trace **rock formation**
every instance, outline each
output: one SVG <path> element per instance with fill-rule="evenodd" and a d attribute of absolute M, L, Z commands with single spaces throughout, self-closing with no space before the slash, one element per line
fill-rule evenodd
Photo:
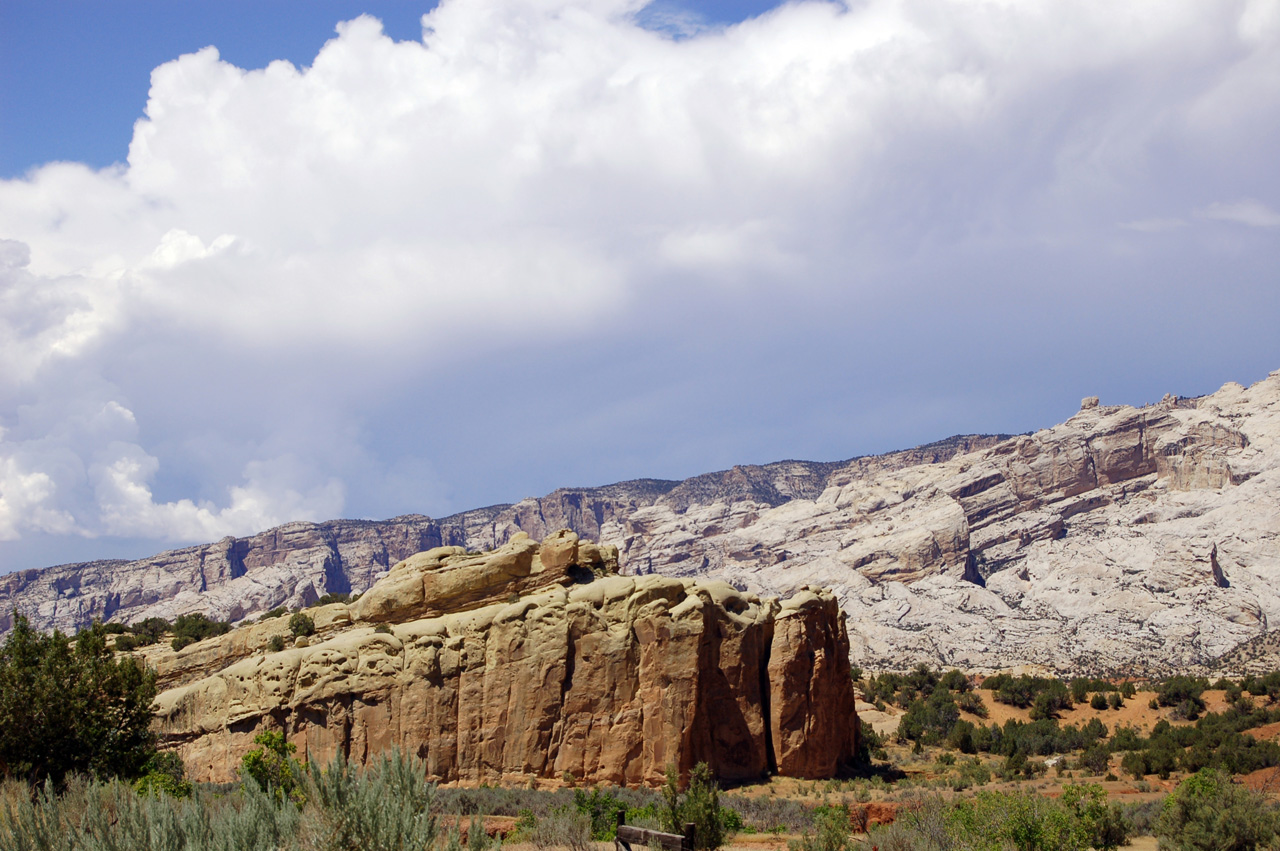
<path fill-rule="evenodd" d="M 720 582 L 607 575 L 612 552 L 562 532 L 539 546 L 523 535 L 491 554 L 469 554 L 459 548 L 438 548 L 403 561 L 350 607 L 337 603 L 318 610 L 316 639 L 272 654 L 266 644 L 284 626 L 268 621 L 190 646 L 171 658 L 164 676 L 176 685 L 160 694 L 156 726 L 163 747 L 178 750 L 194 780 L 231 780 L 256 733 L 264 729 L 283 729 L 302 757 L 325 762 L 338 752 L 359 763 L 392 746 L 422 756 L 433 779 L 477 783 L 559 781 L 566 773 L 589 783 L 660 784 L 668 764 L 684 771 L 704 760 L 725 780 L 757 778 L 771 772 L 800 777 L 829 777 L 852 756 L 856 743 L 856 722 L 844 624 L 833 596 L 809 588 L 782 602 L 759 599 Z M 212 657 L 225 665 L 209 674 Z"/>
<path fill-rule="evenodd" d="M 985 670 L 1029 663 L 1064 673 L 1230 671 L 1240 654 L 1221 657 L 1243 642 L 1255 649 L 1280 645 L 1260 640 L 1280 618 L 1280 372 L 1248 388 L 1230 382 L 1211 396 L 1183 400 L 1171 395 L 1146 407 L 1107 405 L 1089 396 L 1067 422 L 1029 435 L 955 438 L 918 449 L 836 463 L 788 461 L 700 476 L 683 482 L 644 480 L 597 488 L 573 489 L 433 521 L 414 516 L 380 524 L 294 524 L 263 535 L 106 568 L 97 563 L 0 577 L 0 628 L 15 603 L 41 628 L 81 626 L 95 615 L 125 620 L 197 610 L 225 619 L 258 613 L 283 601 L 303 602 L 326 590 L 364 589 L 396 560 L 432 545 L 496 548 L 523 531 L 540 538 L 564 527 L 618 548 L 622 574 L 714 578 L 759 595 L 787 595 L 806 585 L 829 587 L 846 614 L 854 662 L 866 668 L 905 668 L 919 661 Z M 1251 652 L 1250 665 L 1280 665 L 1276 651 Z M 391 546 L 416 534 L 422 546 Z M 251 553 L 241 563 L 220 553 Z M 295 551 L 284 548 L 290 537 L 302 542 Z"/>

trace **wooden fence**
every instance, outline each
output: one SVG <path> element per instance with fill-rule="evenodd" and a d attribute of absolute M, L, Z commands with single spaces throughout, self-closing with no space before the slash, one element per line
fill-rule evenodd
<path fill-rule="evenodd" d="M 615 851 L 632 851 L 632 845 L 656 846 L 668 851 L 694 851 L 695 846 L 696 826 L 692 823 L 684 824 L 684 835 L 667 833 L 630 826 L 624 823 L 624 814 L 620 811 L 617 815 L 617 826 L 615 844 Z"/>

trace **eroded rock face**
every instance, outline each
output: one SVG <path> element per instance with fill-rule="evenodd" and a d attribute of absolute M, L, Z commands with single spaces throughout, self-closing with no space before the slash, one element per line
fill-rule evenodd
<path fill-rule="evenodd" d="M 278 607 L 310 605 L 326 593 L 366 589 L 392 565 L 413 554 L 439 546 L 466 543 L 459 528 L 418 516 L 409 516 L 387 521 L 335 521 L 324 523 L 293 522 L 248 538 L 226 538 L 219 542 L 176 550 L 138 561 L 99 561 L 0 575 L 0 634 L 11 628 L 11 613 L 16 607 L 38 630 L 74 632 L 96 620 L 132 623 L 152 616 L 173 620 L 179 614 L 199 612 L 219 620 L 233 621 Z"/>
<path fill-rule="evenodd" d="M 854 468 L 835 472 L 821 495 L 759 510 L 738 528 L 708 537 L 696 534 L 744 506 L 712 506 L 658 517 L 658 506 L 637 515 L 647 523 L 642 545 L 647 558 L 695 538 L 703 573 L 761 593 L 786 593 L 799 584 L 822 584 L 834 589 L 848 618 L 853 660 L 864 667 L 900 669 L 920 661 L 981 670 L 1031 663 L 1063 674 L 1227 671 L 1216 659 L 1230 649 L 1271 629 L 1280 611 L 1280 372 L 1250 388 L 1230 383 L 1215 394 L 1195 400 L 1166 399 L 1144 408 L 1087 404 L 1065 424 L 934 463 L 862 475 Z M 623 541 L 623 562 L 631 565 L 636 544 Z"/>
<path fill-rule="evenodd" d="M 261 729 L 283 729 L 301 756 L 325 762 L 338 752 L 361 763 L 393 746 L 421 756 L 434 780 L 478 783 L 560 779 L 566 772 L 587 783 L 659 784 L 669 763 L 683 771 L 704 760 L 725 780 L 756 778 L 771 770 L 799 777 L 827 777 L 851 758 L 856 742 L 856 722 L 844 624 L 832 595 L 811 588 L 781 603 L 742 593 L 723 583 L 651 577 L 600 576 L 612 552 L 562 533 L 542 548 L 522 537 L 486 557 L 439 549 L 403 561 L 334 623 L 327 638 L 273 654 L 257 649 L 215 673 L 162 692 L 156 724 L 162 744 L 181 753 L 191 778 L 229 781 Z M 241 648 L 261 642 L 260 624 L 200 644 Z"/>
<path fill-rule="evenodd" d="M 564 526 L 618 548 L 621 573 L 719 579 L 761 596 L 789 596 L 807 584 L 831 588 L 847 617 L 852 658 L 864 668 L 902 668 L 921 662 L 989 670 L 1027 663 L 1063 673 L 1151 673 L 1220 669 L 1217 659 L 1244 641 L 1256 649 L 1280 644 L 1256 641 L 1280 620 L 1280 372 L 1248 388 L 1232 383 L 1199 400 L 1169 396 L 1145 408 L 1105 405 L 1090 396 L 1066 423 L 1015 437 L 962 437 L 902 452 L 836 463 L 788 462 L 740 467 L 679 482 L 644 480 L 566 491 L 433 521 L 405 517 L 388 524 L 422 536 L 425 544 L 381 561 L 360 561 L 354 544 L 342 551 L 341 574 L 352 588 L 365 589 L 397 559 L 440 544 L 491 550 L 524 533 L 543 538 Z M 0 577 L 0 631 L 14 602 L 42 628 L 83 626 L 94 613 L 112 612 L 118 621 L 201 610 L 219 617 L 249 615 L 332 588 L 334 562 L 310 545 L 286 552 L 291 537 L 309 524 L 294 524 L 256 538 L 226 543 L 229 552 L 263 538 L 240 574 L 213 544 L 122 566 L 87 565 Z M 1280 665 L 1280 655 L 1249 651 L 1250 665 Z"/>

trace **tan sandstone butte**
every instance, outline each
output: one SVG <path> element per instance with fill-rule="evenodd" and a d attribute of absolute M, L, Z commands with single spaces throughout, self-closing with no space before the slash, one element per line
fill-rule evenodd
<path fill-rule="evenodd" d="M 474 784 L 560 780 L 566 773 L 582 783 L 660 784 L 669 764 L 682 772 L 705 760 L 722 780 L 754 779 L 771 773 L 810 778 L 830 777 L 853 757 L 858 734 L 844 619 L 832 594 L 808 587 L 783 602 L 742 593 L 724 582 L 609 575 L 617 550 L 592 544 L 566 530 L 538 544 L 523 536 L 488 554 L 470 554 L 458 548 L 439 548 L 404 559 L 344 613 L 329 605 L 316 642 L 274 653 L 264 651 L 271 633 L 258 625 L 192 646 L 202 675 L 213 657 L 233 662 L 190 682 L 172 662 L 166 678 L 180 684 L 160 694 L 156 727 L 162 746 L 177 750 L 194 780 L 230 781 L 258 731 L 283 730 L 302 758 L 326 762 L 336 753 L 361 763 L 393 746 L 422 757 L 433 780 Z"/>

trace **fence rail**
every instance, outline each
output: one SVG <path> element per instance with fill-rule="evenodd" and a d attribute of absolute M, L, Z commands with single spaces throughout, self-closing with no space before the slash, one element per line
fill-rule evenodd
<path fill-rule="evenodd" d="M 668 833 L 630 826 L 624 823 L 624 814 L 620 811 L 617 815 L 617 826 L 615 844 L 615 851 L 632 851 L 632 845 L 656 846 L 667 851 L 695 851 L 696 826 L 692 823 L 684 824 L 684 835 Z"/>

